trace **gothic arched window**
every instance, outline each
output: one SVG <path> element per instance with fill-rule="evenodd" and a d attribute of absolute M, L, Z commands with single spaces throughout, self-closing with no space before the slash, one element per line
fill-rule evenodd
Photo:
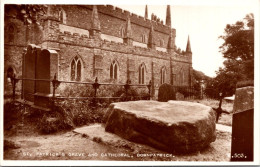
<path fill-rule="evenodd" d="M 181 84 L 181 73 L 180 71 L 177 75 L 177 86 L 180 86 Z"/>
<path fill-rule="evenodd" d="M 142 63 L 139 67 L 139 84 L 145 84 L 145 65 L 143 64 Z"/>
<path fill-rule="evenodd" d="M 141 39 L 142 43 L 146 43 L 146 37 L 144 33 L 141 37 Z"/>
<path fill-rule="evenodd" d="M 161 72 L 161 84 L 165 83 L 166 79 L 166 68 L 164 67 L 162 67 Z"/>
<path fill-rule="evenodd" d="M 164 42 L 161 38 L 160 42 L 160 46 L 163 47 L 164 43 Z"/>
<path fill-rule="evenodd" d="M 77 55 L 72 61 L 71 64 L 71 80 L 74 81 L 80 81 L 81 79 L 81 74 L 82 64 L 79 58 L 78 57 Z"/>
<path fill-rule="evenodd" d="M 176 86 L 177 86 L 177 82 L 176 84 L 177 81 L 176 74 L 173 74 L 172 78 L 173 76 L 173 85 Z"/>
<path fill-rule="evenodd" d="M 59 14 L 59 20 L 62 24 L 66 24 L 66 14 L 64 10 L 62 9 L 60 9 Z"/>
<path fill-rule="evenodd" d="M 182 72 L 182 85 L 186 84 L 185 83 L 185 74 L 183 70 Z"/>
<path fill-rule="evenodd" d="M 115 60 L 111 63 L 110 68 L 110 79 L 117 79 L 118 77 L 118 66 Z"/>
<path fill-rule="evenodd" d="M 125 34 L 125 29 L 126 28 L 122 27 L 120 33 L 122 34 L 120 34 L 123 39 Z"/>

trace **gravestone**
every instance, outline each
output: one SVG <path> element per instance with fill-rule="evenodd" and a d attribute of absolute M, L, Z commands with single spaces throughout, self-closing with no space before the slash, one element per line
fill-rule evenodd
<path fill-rule="evenodd" d="M 236 91 L 235 95 L 235 99 L 233 109 L 232 130 L 232 134 L 231 155 L 231 161 L 253 161 L 253 154 L 254 148 L 253 146 L 254 130 L 254 87 L 252 86 L 247 86 L 245 87 L 237 88 Z"/>
<path fill-rule="evenodd" d="M 56 77 L 58 77 L 58 56 L 57 51 L 44 49 L 45 50 L 41 50 L 37 56 L 36 63 L 36 79 L 40 79 L 39 81 L 35 81 L 35 95 L 34 93 L 35 98 L 34 105 L 42 107 L 47 108 L 51 107 L 49 105 L 50 99 L 53 95 L 52 82 L 45 81 L 41 81 L 42 79 L 45 80 L 53 80 L 56 73 Z"/>
<path fill-rule="evenodd" d="M 53 79 L 55 74 L 59 75 L 58 74 L 58 56 L 57 52 L 53 50 L 43 49 L 43 50 L 38 46 L 31 44 L 29 45 L 28 45 L 26 53 L 24 54 L 23 61 L 23 94 L 24 99 L 31 102 L 36 106 L 47 108 L 49 108 L 49 100 L 51 96 L 52 98 L 52 82 L 48 81 Z"/>
<path fill-rule="evenodd" d="M 162 102 L 166 102 L 170 100 L 176 100 L 176 94 L 175 90 L 174 90 L 172 85 L 166 83 L 162 84 L 159 88 L 158 97 L 158 101 Z"/>
<path fill-rule="evenodd" d="M 41 48 L 33 44 L 31 44 L 27 46 L 27 50 L 25 54 L 23 56 L 23 70 L 22 74 L 23 78 L 24 78 L 29 80 L 24 80 L 23 81 L 23 96 L 26 101 L 34 102 L 34 95 L 33 95 L 35 92 L 35 80 L 34 82 L 35 76 L 35 69 L 36 65 L 35 63 L 37 55 L 37 53 L 40 49 Z M 31 80 L 28 79 L 33 79 Z"/>

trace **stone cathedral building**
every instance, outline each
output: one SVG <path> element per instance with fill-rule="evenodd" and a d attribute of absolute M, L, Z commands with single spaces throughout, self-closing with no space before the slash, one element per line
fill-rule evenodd
<path fill-rule="evenodd" d="M 16 76 L 22 76 L 22 68 L 23 55 L 26 50 L 28 44 L 32 44 L 43 49 L 51 49 L 58 53 L 58 61 L 56 62 L 58 67 L 57 75 L 59 80 L 72 81 L 89 81 L 93 82 L 97 76 L 100 83 L 125 83 L 129 79 L 132 84 L 148 84 L 151 79 L 153 85 L 153 89 L 158 89 L 161 84 L 168 83 L 177 86 L 192 86 L 192 55 L 189 38 L 188 37 L 186 51 L 182 51 L 176 47 L 175 43 L 176 31 L 171 25 L 171 16 L 170 5 L 166 9 L 166 20 L 165 25 L 158 17 L 153 14 L 148 19 L 148 10 L 147 5 L 144 11 L 144 17 L 123 10 L 117 7 L 109 5 L 46 5 L 46 14 L 41 17 L 41 21 L 39 25 L 33 24 L 27 25 L 20 19 L 10 16 L 13 11 L 16 5 L 5 5 L 4 36 L 4 57 L 5 89 L 8 81 L 7 78 L 8 73 L 16 73 Z"/>

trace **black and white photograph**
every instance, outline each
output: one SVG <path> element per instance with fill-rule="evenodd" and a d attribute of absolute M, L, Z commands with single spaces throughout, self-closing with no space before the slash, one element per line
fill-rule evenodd
<path fill-rule="evenodd" d="M 1 99 L 1 156 L 0 165 L 40 164 L 38 165 L 58 164 L 68 165 L 75 164 L 99 164 L 108 165 L 157 164 L 168 165 L 185 164 L 192 165 L 200 163 L 215 165 L 222 164 L 240 164 L 259 165 L 259 30 L 259 16 L 260 0 L 245 1 L 241 0 L 213 1 L 200 1 L 196 3 L 191 1 L 147 1 L 131 3 L 120 3 L 115 1 L 97 2 L 83 1 L 54 2 L 46 1 L 34 2 L 3 0 L 1 4 Z"/>

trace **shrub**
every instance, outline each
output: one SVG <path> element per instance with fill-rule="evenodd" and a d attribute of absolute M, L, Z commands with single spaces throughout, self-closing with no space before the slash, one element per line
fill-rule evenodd
<path fill-rule="evenodd" d="M 70 83 L 70 85 L 66 84 L 64 87 L 63 85 L 64 89 L 59 92 L 61 92 L 60 94 L 61 96 L 70 97 L 90 97 L 94 95 L 94 88 L 93 90 L 92 85 L 75 84 L 71 85 Z"/>
<path fill-rule="evenodd" d="M 4 129 L 6 130 L 10 129 L 15 125 L 22 121 L 26 124 L 25 126 L 32 128 L 32 126 L 36 128 L 41 133 L 48 134 L 60 131 L 64 131 L 69 130 L 77 126 L 85 125 L 91 123 L 102 122 L 105 108 L 92 108 L 88 107 L 88 101 L 74 100 L 65 100 L 67 101 L 57 102 L 53 111 L 45 111 L 29 107 L 17 102 L 9 102 L 4 105 Z"/>
<path fill-rule="evenodd" d="M 66 100 L 58 102 L 57 104 L 61 109 L 62 107 L 63 114 L 67 116 L 66 117 L 70 118 L 75 126 L 79 126 L 88 124 L 93 123 L 100 123 L 102 122 L 105 108 L 100 107 L 96 106 L 98 107 L 91 106 L 92 101 L 86 100 L 79 100 L 73 99 L 75 100 Z"/>
<path fill-rule="evenodd" d="M 15 149 L 20 148 L 20 146 L 12 141 L 6 140 L 4 140 L 4 151 L 6 151 L 10 149 Z"/>
<path fill-rule="evenodd" d="M 38 127 L 42 133 L 47 133 L 45 134 L 53 133 L 59 131 L 68 130 L 73 128 L 74 127 L 74 123 L 73 121 L 62 107 L 58 106 L 55 106 L 54 111 L 44 112 L 41 118 L 39 118 Z"/>
<path fill-rule="evenodd" d="M 110 103 L 114 101 L 114 100 L 104 98 L 98 99 L 100 98 L 94 99 L 74 99 L 56 100 L 55 104 L 55 108 L 53 112 L 45 112 L 42 117 L 39 121 L 38 126 L 42 133 L 51 133 L 56 132 L 62 130 L 67 130 L 72 128 L 76 126 L 80 126 L 89 124 L 94 123 L 99 123 L 103 122 L 104 117 L 106 109 Z M 141 100 L 140 96 L 144 96 L 148 97 L 147 90 L 143 89 L 138 90 L 133 88 L 129 88 L 128 92 L 128 96 L 125 95 L 125 90 L 123 86 L 111 85 L 103 86 L 101 85 L 97 92 L 97 97 L 120 97 L 120 100 Z M 93 97 L 94 89 L 85 85 L 79 85 L 71 88 L 67 87 L 64 94 L 70 97 Z"/>
<path fill-rule="evenodd" d="M 184 95 L 184 98 L 191 96 L 194 96 L 198 98 L 200 95 L 200 91 L 193 88 L 185 87 L 179 87 L 177 88 L 177 92 L 178 92 Z"/>
<path fill-rule="evenodd" d="M 20 103 L 11 101 L 4 104 L 4 129 L 8 129 L 12 127 L 11 126 L 15 125 L 22 117 L 23 113 L 22 111 L 23 109 L 23 105 Z"/>
<path fill-rule="evenodd" d="M 64 85 L 63 90 L 59 90 L 61 96 L 70 97 L 90 97 L 87 99 L 55 99 L 55 106 L 53 110 L 49 112 L 32 108 L 26 105 L 26 112 L 23 112 L 25 106 L 20 103 L 9 102 L 5 104 L 4 109 L 5 107 L 5 125 L 9 122 L 9 125 L 16 124 L 11 122 L 21 118 L 24 113 L 27 113 L 25 119 L 27 119 L 29 124 L 34 124 L 40 132 L 47 134 L 56 132 L 60 131 L 69 130 L 76 126 L 80 126 L 85 125 L 92 123 L 100 123 L 103 121 L 106 109 L 112 102 L 119 101 L 139 100 L 144 99 L 148 99 L 149 96 L 147 87 L 140 88 L 138 87 L 130 87 L 128 90 L 127 97 L 126 95 L 124 86 L 112 85 L 101 85 L 97 91 L 97 97 L 109 97 L 107 98 L 94 98 L 94 90 L 92 85 L 73 84 L 73 86 L 69 85 Z"/>

